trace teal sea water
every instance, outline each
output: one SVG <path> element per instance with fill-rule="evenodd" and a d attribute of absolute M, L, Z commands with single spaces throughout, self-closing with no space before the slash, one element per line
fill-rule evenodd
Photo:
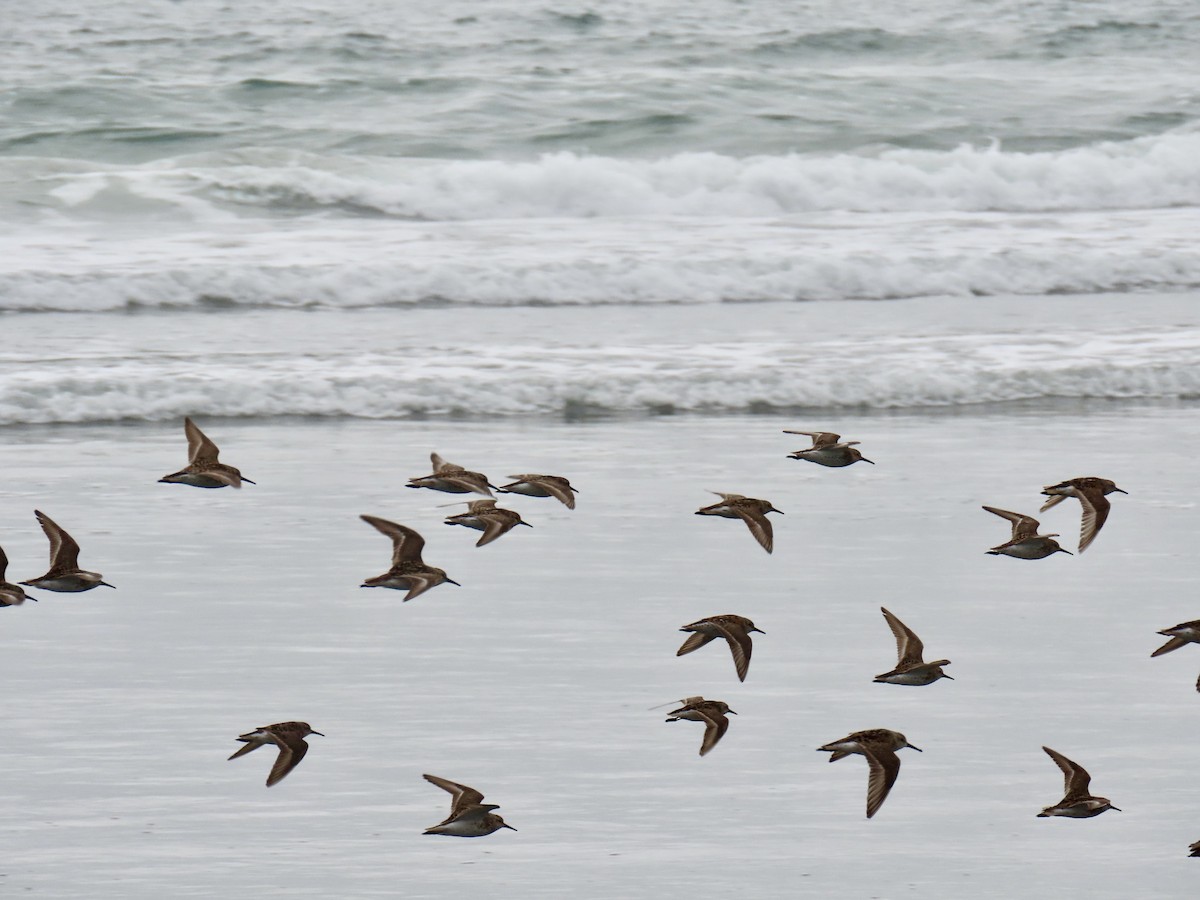
<path fill-rule="evenodd" d="M 41 574 L 46 545 L 31 512 L 41 508 L 70 531 L 117 592 L 52 596 L 0 613 L 8 734 L 0 753 L 1 888 L 49 897 L 273 896 L 722 897 L 1191 896 L 1196 871 L 1184 851 L 1200 834 L 1189 782 L 1197 656 L 1188 649 L 1151 661 L 1159 629 L 1200 616 L 1192 601 L 1200 351 L 1200 10 L 1183 0 L 972 0 L 631 3 L 189 2 L 47 3 L 8 10 L 0 44 L 0 528 L 13 581 Z M 451 496 L 402 489 L 434 452 L 484 473 L 561 472 L 581 489 L 579 510 L 524 498 L 511 502 L 534 525 L 477 551 L 468 532 L 439 524 Z M 1129 489 L 1089 553 L 1032 563 L 984 556 L 1006 533 L 981 503 L 1035 513 L 1041 485 L 1091 473 Z M 356 585 L 387 568 L 388 546 L 359 513 L 405 521 L 428 537 L 427 560 L 460 580 L 410 602 Z M 917 745 L 879 816 L 862 818 L 867 770 L 857 758 L 830 767 L 815 746 L 872 726 L 903 730 Z M 426 771 L 479 787 L 519 831 L 472 842 L 420 836 L 445 814 L 445 796 L 419 778 Z M 257 487 L 213 493 L 154 483 L 184 463 L 183 415 L 193 415 Z M 269 750 L 226 764 L 239 732 L 295 717 L 328 734 L 284 783 L 264 789 Z M 677 660 L 678 625 L 721 611 L 748 615 L 764 629 L 745 685 L 718 645 Z M 870 684 L 895 661 L 880 605 L 898 613 L 957 678 L 921 690 Z M 1081 822 L 1033 818 L 1063 787 L 1042 743 L 1082 763 L 1123 812 Z M 768 557 L 738 523 L 693 517 L 712 489 L 768 497 L 784 510 Z M 790 461 L 784 428 L 841 431 L 879 464 L 835 471 Z M 650 707 L 699 692 L 739 710 L 722 745 L 699 760 L 700 726 L 665 723 Z M 1065 503 L 1043 518 L 1074 549 L 1077 509 Z"/>

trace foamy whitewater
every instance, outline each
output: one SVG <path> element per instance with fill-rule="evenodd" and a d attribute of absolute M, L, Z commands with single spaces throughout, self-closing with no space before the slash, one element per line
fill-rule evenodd
<path fill-rule="evenodd" d="M 1194 790 L 1196 648 L 1150 660 L 1160 629 L 1193 618 L 1200 339 L 1200 15 L 1194 0 L 735 0 L 542 2 L 44 0 L 5 7 L 0 57 L 0 535 L 14 582 L 43 572 L 47 547 L 31 511 L 42 508 L 82 543 L 82 562 L 118 586 L 0 610 L 6 737 L 0 744 L 0 894 L 119 900 L 168 897 L 675 898 L 1192 897 L 1199 870 L 1185 848 L 1200 837 Z M 402 489 L 434 452 L 490 475 L 556 471 L 581 488 L 575 512 L 549 500 L 507 499 L 533 526 L 476 551 L 471 534 L 440 524 L 452 497 Z M 1008 533 L 980 504 L 1036 513 L 1040 485 L 1090 473 L 1128 489 L 1087 555 L 1026 562 L 983 555 Z M 862 759 L 828 766 L 817 745 L 875 726 L 904 730 L 916 745 L 880 815 L 866 821 Z M 396 593 L 356 587 L 387 567 L 388 542 L 356 517 L 364 512 L 407 523 L 427 536 L 426 559 L 458 580 L 404 605 Z M 421 836 L 449 807 L 423 771 L 477 786 L 519 831 L 468 841 Z M 235 493 L 155 483 L 185 463 L 182 416 L 192 415 L 255 484 Z M 723 646 L 676 659 L 680 624 L 723 611 L 750 616 L 762 629 L 747 682 L 737 682 Z M 237 733 L 294 718 L 326 734 L 285 782 L 265 789 L 270 749 L 227 763 Z M 911 625 L 955 678 L 923 689 L 870 684 L 895 661 L 881 605 Z M 1061 796 L 1062 779 L 1041 744 L 1075 758 L 1122 810 L 1086 822 L 1034 817 Z M 712 489 L 769 498 L 782 509 L 771 557 L 736 523 L 692 516 Z M 719 748 L 699 759 L 700 726 L 663 723 L 657 704 L 699 692 L 739 710 Z M 879 464 L 832 471 L 785 458 L 804 442 L 781 429 L 837 429 Z M 1074 550 L 1079 505 L 1070 500 L 1042 518 Z"/>
<path fill-rule="evenodd" d="M 948 405 L 1036 398 L 1192 397 L 1200 348 L 1189 310 L 1200 283 L 1200 108 L 1199 21 L 1190 3 L 981 3 L 926 0 L 895 14 L 872 3 L 610 3 L 598 8 L 458 3 L 167 4 L 147 17 L 143 3 L 106 4 L 103 12 L 49 3 L 15 19 L 0 139 L 0 291 L 0 424 L 168 419 L 190 412 L 218 415 L 403 416 Z M 942 299 L 933 331 L 914 330 L 912 318 L 858 302 L 908 298 Z M 1030 310 L 1050 302 L 1065 310 L 1048 334 Z M 794 312 L 816 301 L 838 303 L 836 314 Z M 996 310 L 1010 297 L 1055 298 Z M 619 324 L 651 321 L 652 337 Z M 881 316 L 890 324 L 883 340 L 870 323 Z"/>

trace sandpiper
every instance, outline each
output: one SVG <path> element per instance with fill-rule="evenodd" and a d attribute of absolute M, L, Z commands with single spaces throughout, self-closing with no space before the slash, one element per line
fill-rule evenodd
<path fill-rule="evenodd" d="M 7 556 L 0 546 L 0 608 L 21 605 L 26 599 L 35 601 L 38 599 L 27 595 L 19 585 L 7 582 L 5 578 L 8 562 Z"/>
<path fill-rule="evenodd" d="M 873 461 L 866 459 L 856 447 L 860 442 L 856 441 L 842 442 L 839 434 L 829 432 L 784 430 L 784 433 L 809 436 L 813 442 L 812 447 L 794 451 L 788 458 L 804 460 L 828 467 L 845 467 L 860 461 L 874 465 Z"/>
<path fill-rule="evenodd" d="M 178 472 L 161 477 L 158 482 L 185 484 L 197 487 L 214 489 L 229 486 L 239 490 L 243 483 L 256 484 L 248 478 L 244 478 L 238 469 L 218 462 L 219 448 L 195 424 L 189 417 L 185 417 L 184 426 L 188 442 L 189 458 L 189 465 Z"/>
<path fill-rule="evenodd" d="M 1168 641 L 1150 654 L 1152 658 L 1171 652 L 1189 643 L 1200 643 L 1200 620 L 1196 620 L 1179 624 L 1170 628 L 1159 631 L 1158 634 L 1169 637 Z M 1198 679 L 1196 687 L 1200 692 L 1200 679 Z"/>
<path fill-rule="evenodd" d="M 927 663 L 923 662 L 923 644 L 916 634 L 887 609 L 881 606 L 881 611 L 893 633 L 896 641 L 898 656 L 898 662 L 893 670 L 875 677 L 874 682 L 904 685 L 927 685 L 943 678 L 954 680 L 950 675 L 944 673 L 941 667 L 950 664 L 949 660 L 942 659 Z"/>
<path fill-rule="evenodd" d="M 1106 798 L 1091 795 L 1089 791 L 1090 777 L 1087 771 L 1061 754 L 1044 745 L 1043 750 L 1052 758 L 1064 774 L 1065 792 L 1063 799 L 1056 805 L 1044 809 L 1036 817 L 1061 816 L 1075 818 L 1086 818 L 1096 816 L 1110 809 L 1121 811 Z"/>
<path fill-rule="evenodd" d="M 740 518 L 745 522 L 753 536 L 768 553 L 773 552 L 773 527 L 765 515 L 770 512 L 783 513 L 766 500 L 751 498 L 738 494 L 709 491 L 723 498 L 721 502 L 704 507 L 697 511 L 695 515 L 716 516 L 730 518 Z"/>
<path fill-rule="evenodd" d="M 500 486 L 497 490 L 506 493 L 514 493 L 537 497 L 554 497 L 570 509 L 574 509 L 576 504 L 574 494 L 578 492 L 565 477 L 551 475 L 527 474 L 507 476 L 514 479 L 512 483 Z"/>
<path fill-rule="evenodd" d="M 494 499 L 468 501 L 468 513 L 450 516 L 445 520 L 445 524 L 460 525 L 484 532 L 474 546 L 481 547 L 499 538 L 517 525 L 533 526 L 523 520 L 518 512 L 497 507 Z"/>
<path fill-rule="evenodd" d="M 1074 555 L 1064 549 L 1054 540 L 1059 534 L 1038 535 L 1037 531 L 1039 527 L 1038 520 L 1025 515 L 985 505 L 981 508 L 1012 523 L 1012 536 L 1010 540 L 987 551 L 987 555 L 1005 555 L 1016 558 L 1032 560 L 1044 558 L 1058 552 Z"/>
<path fill-rule="evenodd" d="M 872 729 L 853 733 L 840 740 L 821 746 L 818 750 L 833 753 L 829 761 L 833 762 L 852 754 L 861 754 L 866 758 L 869 768 L 869 777 L 867 795 L 866 818 L 872 818 L 884 802 L 897 778 L 900 767 L 900 761 L 896 754 L 898 750 L 906 747 L 922 752 L 919 748 L 909 743 L 903 734 L 885 729 Z"/>
<path fill-rule="evenodd" d="M 41 511 L 35 510 L 35 514 L 50 543 L 50 570 L 38 578 L 31 579 L 20 584 L 57 592 L 83 592 L 102 585 L 110 587 L 115 587 L 103 581 L 100 573 L 82 570 L 78 567 L 79 545 L 62 529 Z"/>
<path fill-rule="evenodd" d="M 466 470 L 461 466 L 446 462 L 436 453 L 431 453 L 431 460 L 434 472 L 430 475 L 411 478 L 406 486 L 412 488 L 426 488 L 451 493 L 478 493 L 491 496 L 491 489 L 495 488 L 483 474 Z"/>
<path fill-rule="evenodd" d="M 726 640 L 732 654 L 736 671 L 740 681 L 745 681 L 752 652 L 752 640 L 749 635 L 753 632 L 765 633 L 758 629 L 750 619 L 734 614 L 722 614 L 708 617 L 681 627 L 679 631 L 692 632 L 677 652 L 677 656 L 688 654 L 704 646 L 711 641 L 719 637 Z"/>
<path fill-rule="evenodd" d="M 424 563 L 421 555 L 425 542 L 423 537 L 413 529 L 381 518 L 364 514 L 359 517 L 393 540 L 392 565 L 388 572 L 376 577 L 366 579 L 360 587 L 382 587 L 409 591 L 403 599 L 407 602 L 431 588 L 446 582 L 461 586 L 448 577 L 443 569 L 429 566 Z"/>
<path fill-rule="evenodd" d="M 450 814 L 445 820 L 425 830 L 424 834 L 434 834 L 465 837 L 477 837 L 489 835 L 502 828 L 518 831 L 504 822 L 501 816 L 490 811 L 500 808 L 494 804 L 483 804 L 484 795 L 473 788 L 425 773 L 424 779 L 452 794 L 452 806 Z"/>
<path fill-rule="evenodd" d="M 227 758 L 231 760 L 249 753 L 267 744 L 275 744 L 279 749 L 278 755 L 266 781 L 266 786 L 270 787 L 282 780 L 297 766 L 307 753 L 309 748 L 304 738 L 310 734 L 325 735 L 315 731 L 305 722 L 290 721 L 261 727 L 237 737 L 246 744 Z"/>
<path fill-rule="evenodd" d="M 1106 495 L 1114 492 L 1129 493 L 1117 487 L 1112 480 L 1095 477 L 1080 477 L 1067 480 L 1044 488 L 1042 493 L 1051 498 L 1041 505 L 1039 512 L 1044 512 L 1068 497 L 1076 497 L 1081 503 L 1082 510 L 1081 533 L 1078 552 L 1083 553 L 1094 539 L 1106 521 L 1110 508 Z"/>
<path fill-rule="evenodd" d="M 673 722 L 683 719 L 705 723 L 705 732 L 699 752 L 700 757 L 706 755 L 724 735 L 730 725 L 726 714 L 736 714 L 725 702 L 705 699 L 701 696 L 685 698 L 681 701 L 684 705 L 668 714 L 667 722 Z"/>

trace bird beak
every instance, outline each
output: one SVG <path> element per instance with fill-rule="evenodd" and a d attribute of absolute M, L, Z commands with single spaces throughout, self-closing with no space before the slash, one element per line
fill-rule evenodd
<path fill-rule="evenodd" d="M 749 629 L 753 632 L 756 632 L 761 634 L 765 634 L 766 632 L 756 627 Z"/>
<path fill-rule="evenodd" d="M 1068 555 L 1074 555 L 1073 553 L 1062 548 L 1059 548 L 1058 552 L 1060 552 L 1064 553 Z"/>
<path fill-rule="evenodd" d="M 447 583 L 453 584 L 457 586 L 461 586 L 461 584 L 460 583 L 449 578 L 444 578 Z"/>
<path fill-rule="evenodd" d="M 520 525 L 524 525 L 532 528 L 533 526 L 529 523 L 522 520 L 517 523 Z"/>
<path fill-rule="evenodd" d="M 918 752 L 922 752 L 924 751 L 914 745 L 907 743 L 905 746 L 912 749 L 917 750 Z M 945 676 L 948 677 L 950 676 Z"/>
<path fill-rule="evenodd" d="M 943 673 L 940 677 L 951 680 L 955 680 L 953 677 Z"/>
<path fill-rule="evenodd" d="M 1114 806 L 1110 805 L 1108 808 L 1113 810 L 1120 811 L 1124 811 Z M 1126 493 L 1124 492 L 1123 492 L 1121 493 Z"/>
<path fill-rule="evenodd" d="M 861 456 L 860 460 L 866 462 L 870 464 L 874 465 L 876 464 L 872 461 Z"/>
<path fill-rule="evenodd" d="M 107 586 L 115 589 L 115 586 L 112 585 L 102 581 L 101 581 L 97 584 L 100 585 Z"/>
<path fill-rule="evenodd" d="M 784 512 L 773 507 L 768 511 L 773 512 L 775 512 L 780 514 L 784 514 Z"/>
<path fill-rule="evenodd" d="M 326 736 L 322 733 L 314 731 L 310 731 L 310 734 L 313 735 Z"/>
<path fill-rule="evenodd" d="M 730 714 L 738 715 L 737 714 L 737 712 L 732 710 L 730 710 L 726 711 Z"/>
<path fill-rule="evenodd" d="M 1114 490 L 1117 492 L 1128 495 L 1128 492 L 1125 491 L 1121 489 L 1114 486 Z M 1116 809 L 1115 807 L 1111 807 L 1111 808 Z"/>
<path fill-rule="evenodd" d="M 517 831 L 515 828 L 507 824 L 503 824 L 502 827 L 510 830 Z"/>
<path fill-rule="evenodd" d="M 243 477 L 242 476 L 241 480 L 243 483 L 247 483 L 252 485 L 256 485 L 257 483 L 247 478 Z"/>

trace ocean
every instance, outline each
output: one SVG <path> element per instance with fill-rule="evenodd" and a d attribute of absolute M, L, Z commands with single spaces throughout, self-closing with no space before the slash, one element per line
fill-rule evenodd
<path fill-rule="evenodd" d="M 1200 9 L 1178 0 L 968 0 L 633 3 L 183 2 L 46 3 L 9 10 L 0 51 L 0 536 L 13 582 L 42 573 L 47 548 L 32 511 L 44 510 L 82 544 L 82 563 L 118 586 L 0 610 L 6 689 L 0 889 L 50 897 L 273 896 L 722 897 L 788 893 L 811 897 L 1191 896 L 1200 823 L 1189 779 L 1198 656 L 1188 649 L 1151 661 L 1160 629 L 1200 616 L 1192 602 L 1200 347 Z M 1128 492 L 1087 554 L 1031 562 L 983 555 L 1008 534 L 982 503 L 1037 515 L 1041 486 L 1079 475 L 1108 476 Z M 580 490 L 578 510 L 534 498 L 506 497 L 533 525 L 476 550 L 473 533 L 440 525 L 456 496 L 403 489 L 433 452 L 497 479 L 523 471 L 567 475 Z M 864 819 L 866 767 L 858 756 L 829 767 L 814 748 L 858 729 L 902 730 L 916 745 L 879 815 Z M 362 512 L 406 523 L 427 536 L 426 560 L 458 580 L 414 599 L 357 585 L 388 568 L 388 541 L 357 518 Z M 449 811 L 424 771 L 478 787 L 516 829 L 471 841 L 420 835 Z M 297 718 L 326 734 L 284 783 L 264 788 L 271 749 L 226 763 L 240 732 Z M 192 416 L 256 485 L 214 492 L 155 482 L 185 464 L 184 415 Z M 744 685 L 719 644 L 676 660 L 680 624 L 732 611 L 762 627 Z M 903 618 L 956 678 L 921 689 L 870 683 L 896 660 L 880 605 Z M 1121 811 L 1084 821 L 1034 818 L 1061 797 L 1063 779 L 1042 744 L 1080 762 Z M 769 498 L 783 511 L 769 557 L 738 522 L 693 517 L 710 490 Z M 699 724 L 664 724 L 660 704 L 701 693 L 738 710 L 722 743 L 701 760 Z M 877 464 L 838 470 L 785 459 L 806 441 L 782 429 L 840 431 Z M 1041 518 L 1074 551 L 1079 507 L 1071 500 Z"/>

